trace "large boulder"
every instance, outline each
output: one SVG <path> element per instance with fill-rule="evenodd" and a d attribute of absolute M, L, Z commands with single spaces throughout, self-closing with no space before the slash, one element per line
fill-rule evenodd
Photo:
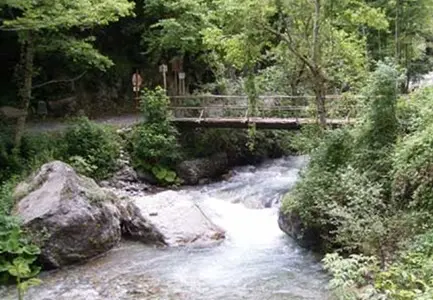
<path fill-rule="evenodd" d="M 281 230 L 289 236 L 294 239 L 297 244 L 304 248 L 309 249 L 316 250 L 320 250 L 321 242 L 320 232 L 312 228 L 307 228 L 302 222 L 301 218 L 297 213 L 293 212 L 284 212 L 281 208 L 279 212 L 278 224 Z"/>
<path fill-rule="evenodd" d="M 68 165 L 58 160 L 44 165 L 26 181 L 18 185 L 15 191 L 15 196 L 17 203 L 13 213 L 22 219 L 24 228 L 29 232 L 31 238 L 41 249 L 41 259 L 44 265 L 49 268 L 56 268 L 85 260 L 103 253 L 112 248 L 120 241 L 122 234 L 132 237 L 144 242 L 164 243 L 162 236 L 140 213 L 132 202 L 120 199 L 113 193 L 100 187 L 91 179 L 79 175 Z"/>
<path fill-rule="evenodd" d="M 185 161 L 181 163 L 177 166 L 177 173 L 180 178 L 184 180 L 185 184 L 194 185 L 199 183 L 201 179 L 212 179 L 222 175 L 229 170 L 229 161 L 226 153 L 220 153 L 212 156 L 208 158 L 203 158 Z"/>
<path fill-rule="evenodd" d="M 212 246 L 219 243 L 225 239 L 225 231 L 214 223 L 210 218 L 210 214 L 204 206 L 194 202 L 193 196 L 181 195 L 173 191 L 166 191 L 157 194 L 141 198 L 137 198 L 136 204 L 140 209 L 142 213 L 163 235 L 166 243 L 171 246 L 196 246 L 201 247 L 208 246 Z"/>

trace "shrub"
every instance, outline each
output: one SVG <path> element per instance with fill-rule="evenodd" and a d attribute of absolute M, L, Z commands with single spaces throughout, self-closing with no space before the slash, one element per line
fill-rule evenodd
<path fill-rule="evenodd" d="M 298 215 L 306 229 L 313 229 L 319 233 L 324 249 L 341 249 L 347 252 L 358 251 L 384 258 L 395 241 L 390 231 L 396 224 L 391 217 L 398 210 L 389 204 L 390 176 L 392 168 L 391 157 L 398 130 L 395 106 L 396 101 L 395 88 L 398 73 L 390 66 L 379 64 L 377 70 L 372 74 L 360 122 L 352 129 L 348 128 L 335 130 L 324 136 L 318 148 L 311 153 L 311 158 L 308 168 L 301 175 L 301 179 L 283 201 L 283 212 Z"/>
<path fill-rule="evenodd" d="M 12 194 L 13 194 L 13 190 L 16 184 L 16 180 L 13 178 L 14 179 L 10 179 L 1 185 L 0 186 L 0 216 L 3 215 L 9 215 L 12 209 L 14 204 L 14 200 Z"/>
<path fill-rule="evenodd" d="M 400 300 L 425 299 L 425 300 L 433 298 L 433 245 L 433 232 L 429 231 L 424 234 L 418 236 L 411 242 L 409 247 L 399 255 L 396 261 L 389 266 L 385 271 L 379 272 L 376 276 L 375 287 L 389 298 Z"/>
<path fill-rule="evenodd" d="M 317 125 L 306 125 L 301 128 L 301 130 L 293 135 L 290 144 L 291 147 L 301 154 L 307 154 L 311 153 L 314 149 L 318 148 L 322 140 L 326 137 L 326 133 L 321 126 Z"/>
<path fill-rule="evenodd" d="M 19 296 L 23 294 L 27 288 L 40 282 L 33 278 L 39 273 L 40 269 L 35 263 L 37 258 L 41 251 L 27 239 L 21 229 L 18 220 L 9 216 L 14 203 L 12 193 L 15 186 L 15 180 L 11 180 L 0 186 L 0 275 L 0 283 L 8 283 L 13 279 L 17 285 Z"/>
<path fill-rule="evenodd" d="M 32 244 L 29 240 L 25 238 L 18 222 L 11 217 L 0 215 L 0 253 L 3 253 L 0 257 L 0 282 L 7 283 L 13 278 L 18 288 L 19 299 L 22 299 L 23 293 L 31 286 L 39 284 L 40 281 L 33 278 L 40 272 L 40 268 L 35 263 L 40 252 L 39 248 Z"/>
<path fill-rule="evenodd" d="M 421 209 L 433 211 L 433 153 L 431 150 L 433 146 L 433 123 L 427 127 L 412 134 L 404 138 L 402 142 L 398 144 L 394 157 L 394 176 L 393 193 L 396 200 L 402 207 Z"/>
<path fill-rule="evenodd" d="M 370 296 L 377 294 L 372 285 L 373 281 L 371 275 L 379 269 L 377 260 L 373 257 L 355 254 L 345 258 L 335 252 L 331 254 L 327 254 L 323 260 L 324 267 L 333 277 L 329 283 L 329 287 L 333 292 L 337 299 L 345 300 L 354 299 L 374 299 Z M 370 287 L 366 289 L 360 289 L 366 286 Z"/>
<path fill-rule="evenodd" d="M 112 129 L 92 122 L 85 118 L 80 118 L 66 130 L 64 137 L 65 146 L 65 151 L 64 156 L 68 161 L 73 163 L 74 159 L 71 160 L 72 157 L 76 157 L 78 156 L 85 160 L 87 165 L 94 166 L 86 175 L 93 177 L 96 179 L 102 179 L 107 177 L 115 170 L 116 162 L 120 152 L 120 145 L 117 137 Z"/>
<path fill-rule="evenodd" d="M 162 183 L 171 184 L 175 183 L 177 179 L 173 169 L 181 157 L 180 147 L 177 140 L 178 133 L 175 127 L 170 123 L 169 100 L 163 89 L 158 88 L 153 91 L 147 90 L 143 92 L 141 103 L 141 108 L 146 121 L 135 128 L 131 141 L 131 154 L 134 166 L 137 168 L 152 172 L 155 177 Z"/>

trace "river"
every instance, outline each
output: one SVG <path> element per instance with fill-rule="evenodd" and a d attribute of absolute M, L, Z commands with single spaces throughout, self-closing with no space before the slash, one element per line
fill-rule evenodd
<path fill-rule="evenodd" d="M 315 256 L 300 248 L 278 228 L 277 221 L 278 204 L 282 197 L 296 182 L 300 168 L 306 164 L 306 157 L 289 157 L 268 162 L 256 167 L 249 166 L 235 169 L 234 174 L 229 180 L 200 187 L 188 188 L 178 191 L 166 191 L 158 194 L 142 197 L 137 201 L 157 201 L 159 197 L 189 197 L 211 212 L 210 217 L 215 223 L 226 230 L 226 239 L 221 245 L 210 248 L 193 249 L 189 248 L 171 248 L 163 249 L 145 246 L 137 243 L 125 242 L 105 255 L 83 265 L 71 267 L 63 270 L 42 273 L 43 284 L 30 290 L 24 299 L 31 300 L 99 300 L 154 299 L 228 300 L 247 299 L 255 300 L 306 299 L 328 299 L 326 284 L 328 280 Z"/>

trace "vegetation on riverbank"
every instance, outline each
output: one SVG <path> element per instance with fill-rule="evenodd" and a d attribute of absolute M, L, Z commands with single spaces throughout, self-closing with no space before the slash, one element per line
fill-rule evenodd
<path fill-rule="evenodd" d="M 337 254 L 328 254 L 324 260 L 325 266 L 334 276 L 331 285 L 342 299 L 356 299 L 355 292 L 361 292 L 366 299 L 432 299 L 431 264 L 433 260 L 431 237 L 432 232 L 431 201 L 432 197 L 431 150 L 433 143 L 431 132 L 433 112 L 429 103 L 433 96 L 433 89 L 427 89 L 416 93 L 407 98 L 398 98 L 396 87 L 400 76 L 394 66 L 380 63 L 371 78 L 366 90 L 361 119 L 353 128 L 336 130 L 327 135 L 317 149 L 312 152 L 309 167 L 302 173 L 301 180 L 285 198 L 282 209 L 285 215 L 298 215 L 304 229 L 312 229 L 318 234 L 316 246 L 323 251 L 330 252 L 335 250 Z"/>

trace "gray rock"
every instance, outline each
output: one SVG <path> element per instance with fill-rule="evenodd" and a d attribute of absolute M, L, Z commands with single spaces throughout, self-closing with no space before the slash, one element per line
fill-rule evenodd
<path fill-rule="evenodd" d="M 204 207 L 194 202 L 193 198 L 176 197 L 176 193 L 172 191 L 166 191 L 144 198 L 138 198 L 135 202 L 145 217 L 163 234 L 165 242 L 169 245 L 174 246 L 184 246 L 186 245 L 204 247 L 202 246 L 211 246 L 220 243 L 225 237 L 225 231 L 211 221 L 211 212 Z"/>
<path fill-rule="evenodd" d="M 121 201 L 117 206 L 120 211 L 120 220 L 122 228 L 122 232 L 123 236 L 138 241 L 145 243 L 153 243 L 161 245 L 167 245 L 162 234 L 146 219 L 143 216 L 140 209 L 136 206 L 134 202 L 130 201 Z"/>
<path fill-rule="evenodd" d="M 150 173 L 143 170 L 137 170 L 137 176 L 138 180 L 142 182 L 146 182 L 150 184 L 154 185 L 158 184 L 158 182 L 156 178 Z"/>
<path fill-rule="evenodd" d="M 13 213 L 22 219 L 24 228 L 28 231 L 32 239 L 41 249 L 41 259 L 46 267 L 55 268 L 86 260 L 103 253 L 115 246 L 120 240 L 123 233 L 128 236 L 135 237 L 141 241 L 163 243 L 162 235 L 152 227 L 134 206 L 132 202 L 121 200 L 113 193 L 105 189 L 100 188 L 93 180 L 79 175 L 68 165 L 58 160 L 44 165 L 25 182 L 20 183 L 16 188 L 14 196 L 17 202 Z"/>
<path fill-rule="evenodd" d="M 309 228 L 305 227 L 299 215 L 295 212 L 283 212 L 281 208 L 279 212 L 278 224 L 281 230 L 289 236 L 294 239 L 297 244 L 304 248 L 316 250 L 320 250 L 321 240 L 319 231 L 313 228 Z"/>
<path fill-rule="evenodd" d="M 137 174 L 133 168 L 129 166 L 125 165 L 120 170 L 116 172 L 113 178 L 114 181 L 130 182 L 134 182 L 138 181 L 138 177 Z"/>
<path fill-rule="evenodd" d="M 219 153 L 208 158 L 204 158 L 186 161 L 180 163 L 177 167 L 177 173 L 180 178 L 184 180 L 185 183 L 191 185 L 195 185 L 199 183 L 201 179 L 212 179 L 222 175 L 229 170 L 229 163 L 227 155 L 224 153 Z"/>

